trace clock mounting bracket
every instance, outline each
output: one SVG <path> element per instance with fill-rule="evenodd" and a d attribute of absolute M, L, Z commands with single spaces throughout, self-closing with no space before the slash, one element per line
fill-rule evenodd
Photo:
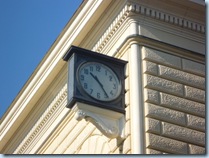
<path fill-rule="evenodd" d="M 73 110 L 75 114 L 74 117 L 75 117 L 77 121 L 81 121 L 83 119 L 90 122 L 98 128 L 102 134 L 103 134 L 107 137 L 112 139 L 116 138 L 119 139 L 123 139 L 125 138 L 124 131 L 125 119 L 124 114 L 110 110 L 102 108 L 97 107 L 93 107 L 90 105 L 78 102 L 77 102 L 73 108 L 72 107 L 72 112 Z"/>

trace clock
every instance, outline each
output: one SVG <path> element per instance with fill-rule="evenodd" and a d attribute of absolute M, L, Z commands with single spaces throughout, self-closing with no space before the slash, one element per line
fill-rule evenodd
<path fill-rule="evenodd" d="M 127 62 L 119 59 L 88 50 L 75 46 L 71 46 L 70 48 L 63 57 L 63 60 L 68 62 L 68 97 L 67 108 L 71 108 L 78 102 L 84 103 L 89 105 L 116 111 L 121 113 L 125 113 L 125 90 L 124 86 L 125 82 L 124 68 Z"/>
<path fill-rule="evenodd" d="M 99 101 L 107 102 L 112 101 L 118 98 L 121 93 L 121 83 L 116 73 L 109 67 L 101 63 L 97 62 L 86 62 L 79 67 L 77 73 L 78 82 L 82 88 L 85 92 L 87 94 L 94 99 L 98 100 Z"/>

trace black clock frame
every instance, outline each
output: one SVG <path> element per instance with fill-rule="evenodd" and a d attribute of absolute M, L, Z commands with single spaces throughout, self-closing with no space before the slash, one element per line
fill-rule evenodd
<path fill-rule="evenodd" d="M 63 57 L 63 60 L 68 62 L 68 99 L 67 108 L 72 108 L 75 104 L 76 102 L 80 102 L 88 104 L 94 106 L 107 109 L 116 111 L 121 113 L 125 113 L 125 81 L 124 68 L 127 62 L 122 60 L 105 55 L 101 54 L 75 46 L 71 46 L 70 48 Z M 77 76 L 77 72 L 81 64 L 85 63 L 88 62 L 96 62 L 101 63 L 107 66 L 113 70 L 116 74 L 118 78 L 121 83 L 121 94 L 115 100 L 111 101 L 100 101 L 91 97 L 87 94 L 85 93 L 83 89 L 80 85 Z"/>

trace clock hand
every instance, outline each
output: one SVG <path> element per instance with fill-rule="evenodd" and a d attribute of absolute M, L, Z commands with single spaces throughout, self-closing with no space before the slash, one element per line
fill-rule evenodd
<path fill-rule="evenodd" d="M 90 71 L 90 74 L 98 83 L 102 88 L 103 86 L 99 80 L 98 80 L 97 76 L 93 75 Z"/>
<path fill-rule="evenodd" d="M 102 84 L 99 80 L 96 75 L 93 75 L 90 71 L 90 74 L 98 83 L 104 92 L 107 97 L 108 99 L 109 97 L 106 92 Z"/>

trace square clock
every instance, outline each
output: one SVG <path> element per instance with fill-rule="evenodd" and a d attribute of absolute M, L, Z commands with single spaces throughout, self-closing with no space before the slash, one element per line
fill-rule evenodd
<path fill-rule="evenodd" d="M 124 68 L 127 62 L 119 59 L 88 50 L 74 46 L 71 46 L 64 56 L 63 60 L 68 62 L 68 100 L 67 107 L 72 108 L 76 102 L 81 102 L 86 104 L 103 108 L 116 111 L 121 113 L 125 113 L 125 92 L 124 87 L 125 81 Z"/>

